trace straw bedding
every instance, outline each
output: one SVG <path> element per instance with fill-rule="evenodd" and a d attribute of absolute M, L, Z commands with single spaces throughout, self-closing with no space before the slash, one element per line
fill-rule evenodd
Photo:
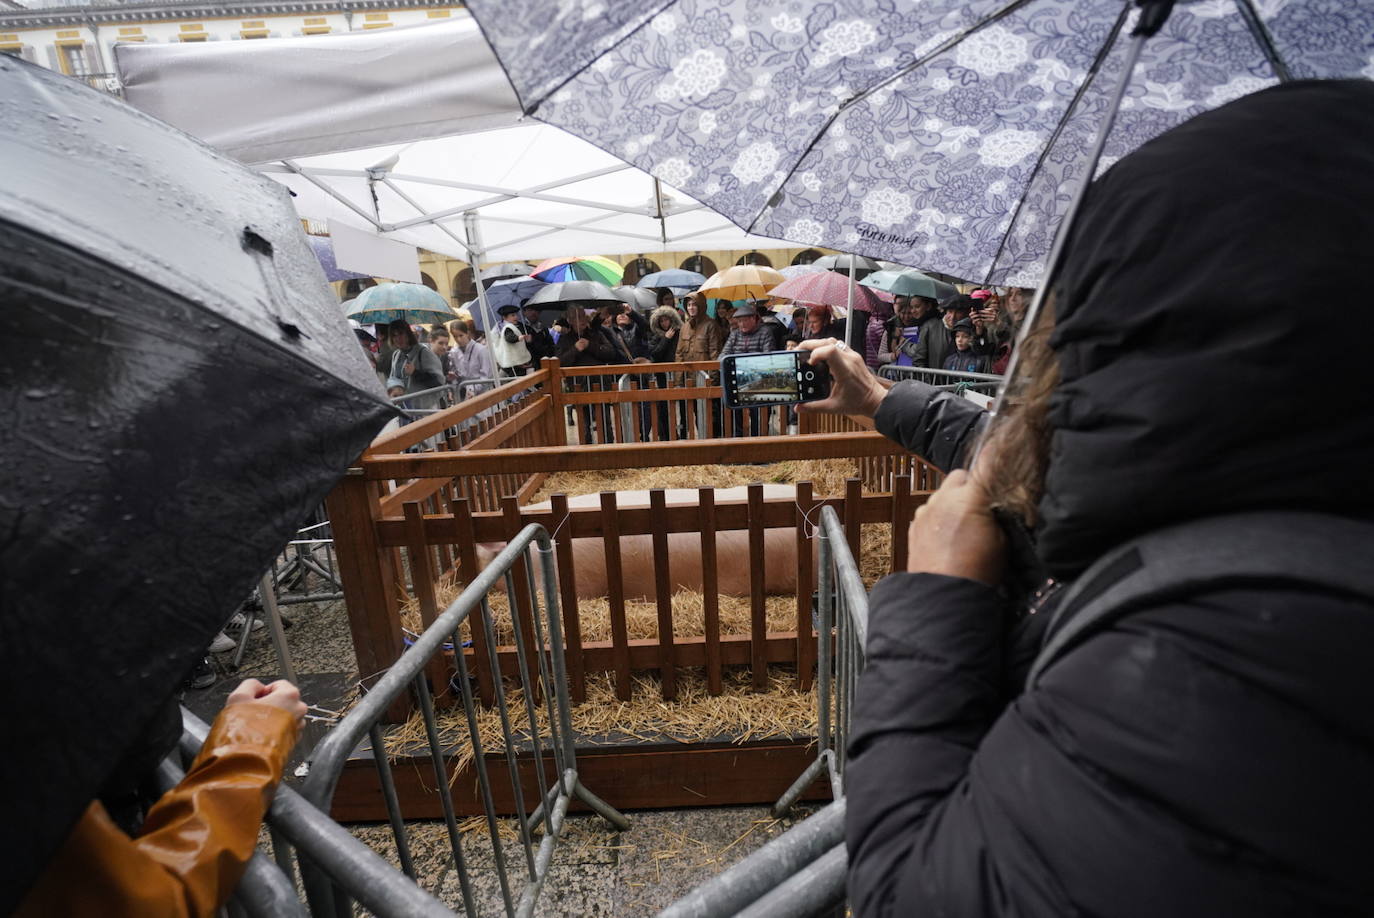
<path fill-rule="evenodd" d="M 572 723 L 580 742 L 611 744 L 632 741 L 675 741 L 688 743 L 727 738 L 739 743 L 768 738 L 814 736 L 816 724 L 816 691 L 797 692 L 795 668 L 772 666 L 767 692 L 753 692 L 748 668 L 725 668 L 722 695 L 708 695 L 704 672 L 696 669 L 678 669 L 676 701 L 664 702 L 658 673 L 635 673 L 631 701 L 617 700 L 611 673 L 588 673 L 586 702 L 572 708 Z M 776 463 L 768 466 L 704 466 L 597 472 L 560 473 L 550 477 L 534 500 L 543 500 L 553 493 L 584 494 L 598 491 L 701 486 L 727 487 L 756 482 L 814 482 L 816 495 L 839 495 L 855 470 L 851 460 L 818 460 Z M 888 571 L 891 528 L 884 523 L 863 526 L 860 565 L 864 581 L 869 586 Z M 683 638 L 704 634 L 704 602 L 700 592 L 682 590 L 671 597 L 674 635 Z M 584 642 L 611 641 L 610 603 L 605 598 L 579 600 L 579 619 Z M 439 716 L 441 741 L 452 745 L 459 769 L 473 760 L 462 706 L 451 706 Z M 658 635 L 657 606 L 654 601 L 632 600 L 624 603 L 628 639 L 655 639 Z M 719 596 L 720 634 L 749 635 L 752 612 L 749 597 Z M 765 603 L 768 632 L 795 632 L 797 624 L 795 596 L 768 596 Z M 503 747 L 499 710 L 477 708 L 478 734 L 483 750 L 498 751 Z M 423 726 L 417 716 L 387 736 L 388 752 L 412 751 L 426 741 Z M 503 593 L 493 593 L 489 599 L 498 645 L 510 645 L 514 639 L 508 599 Z M 528 737 L 528 717 L 515 681 L 507 686 L 513 728 L 518 736 Z M 460 594 L 464 584 L 449 577 L 437 584 L 436 597 L 441 610 Z M 412 598 L 402 608 L 403 627 L 415 634 L 422 630 L 417 602 Z M 547 737 L 547 710 L 537 710 L 543 736 Z M 466 623 L 460 637 L 471 638 Z"/>

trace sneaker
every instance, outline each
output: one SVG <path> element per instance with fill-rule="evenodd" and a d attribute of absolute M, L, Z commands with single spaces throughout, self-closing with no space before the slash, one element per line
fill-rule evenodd
<path fill-rule="evenodd" d="M 235 649 L 237 645 L 236 641 L 228 636 L 224 631 L 219 631 L 210 644 L 208 649 L 212 653 L 224 653 Z"/>
<path fill-rule="evenodd" d="M 247 618 L 245 614 L 241 612 L 235 612 L 230 618 L 224 628 L 229 631 L 242 631 Z M 261 618 L 254 617 L 251 630 L 258 631 L 265 627 Z"/>
<path fill-rule="evenodd" d="M 206 689 L 214 685 L 217 680 L 213 665 L 208 657 L 204 657 L 196 665 L 188 676 L 184 683 L 187 688 L 198 690 Z"/>

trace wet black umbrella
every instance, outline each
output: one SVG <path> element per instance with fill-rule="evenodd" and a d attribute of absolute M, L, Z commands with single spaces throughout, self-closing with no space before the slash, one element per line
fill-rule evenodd
<path fill-rule="evenodd" d="M 166 704 L 210 640 L 276 554 L 393 412 L 328 287 L 283 189 L 118 100 L 54 73 L 5 57 L 0 64 L 0 163 L 0 305 L 7 350 L 0 374 L 5 421 L 0 434 L 0 709 L 7 747 L 0 770 L 9 836 L 0 893 L 0 913 L 8 913 L 141 732 Z"/>
<path fill-rule="evenodd" d="M 536 292 L 525 304 L 542 307 L 571 302 L 584 302 L 590 304 L 616 304 L 624 302 L 610 287 L 595 281 L 568 281 L 550 284 Z"/>

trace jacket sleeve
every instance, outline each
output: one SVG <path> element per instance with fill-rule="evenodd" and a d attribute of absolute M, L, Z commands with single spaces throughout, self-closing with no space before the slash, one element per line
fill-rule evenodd
<path fill-rule="evenodd" d="M 139 836 L 133 840 L 117 829 L 100 803 L 93 801 L 16 913 L 25 918 L 41 916 L 213 916 L 238 883 L 253 852 L 263 818 L 297 735 L 297 723 L 289 713 L 271 705 L 248 703 L 226 707 L 217 718 L 202 749 L 183 780 L 151 807 Z"/>
<path fill-rule="evenodd" d="M 944 472 L 960 467 L 989 419 L 988 413 L 971 402 L 952 393 L 915 380 L 908 380 L 895 385 L 883 400 L 874 418 L 876 427 L 881 433 Z"/>
<path fill-rule="evenodd" d="M 999 915 L 1000 910 L 969 906 L 981 899 L 981 886 L 999 886 L 994 865 L 978 860 L 980 828 L 973 817 L 962 811 L 951 825 L 948 812 L 967 803 L 965 782 L 975 751 L 1005 703 L 1001 661 L 1002 619 L 1001 603 L 992 587 L 970 580 L 931 574 L 896 574 L 881 580 L 872 593 L 866 665 L 856 693 L 845 784 L 847 788 L 846 837 L 850 854 L 849 899 L 855 916 L 897 916 L 915 914 Z M 956 884 L 961 910 L 942 912 L 931 905 L 949 906 L 945 884 Z M 921 885 L 941 887 L 936 894 Z"/>

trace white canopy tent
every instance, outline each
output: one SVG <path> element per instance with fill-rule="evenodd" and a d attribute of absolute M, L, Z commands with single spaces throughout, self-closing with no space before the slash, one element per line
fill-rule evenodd
<path fill-rule="evenodd" d="M 462 13 L 434 25 L 310 37 L 212 44 L 118 45 L 114 56 L 130 102 L 279 180 L 293 191 L 298 213 L 314 220 L 335 220 L 456 258 L 489 262 L 596 254 L 634 254 L 689 250 L 747 250 L 780 245 L 777 241 L 747 234 L 714 212 L 604 151 L 549 125 L 522 121 L 518 104 L 501 68 L 468 14 Z"/>

